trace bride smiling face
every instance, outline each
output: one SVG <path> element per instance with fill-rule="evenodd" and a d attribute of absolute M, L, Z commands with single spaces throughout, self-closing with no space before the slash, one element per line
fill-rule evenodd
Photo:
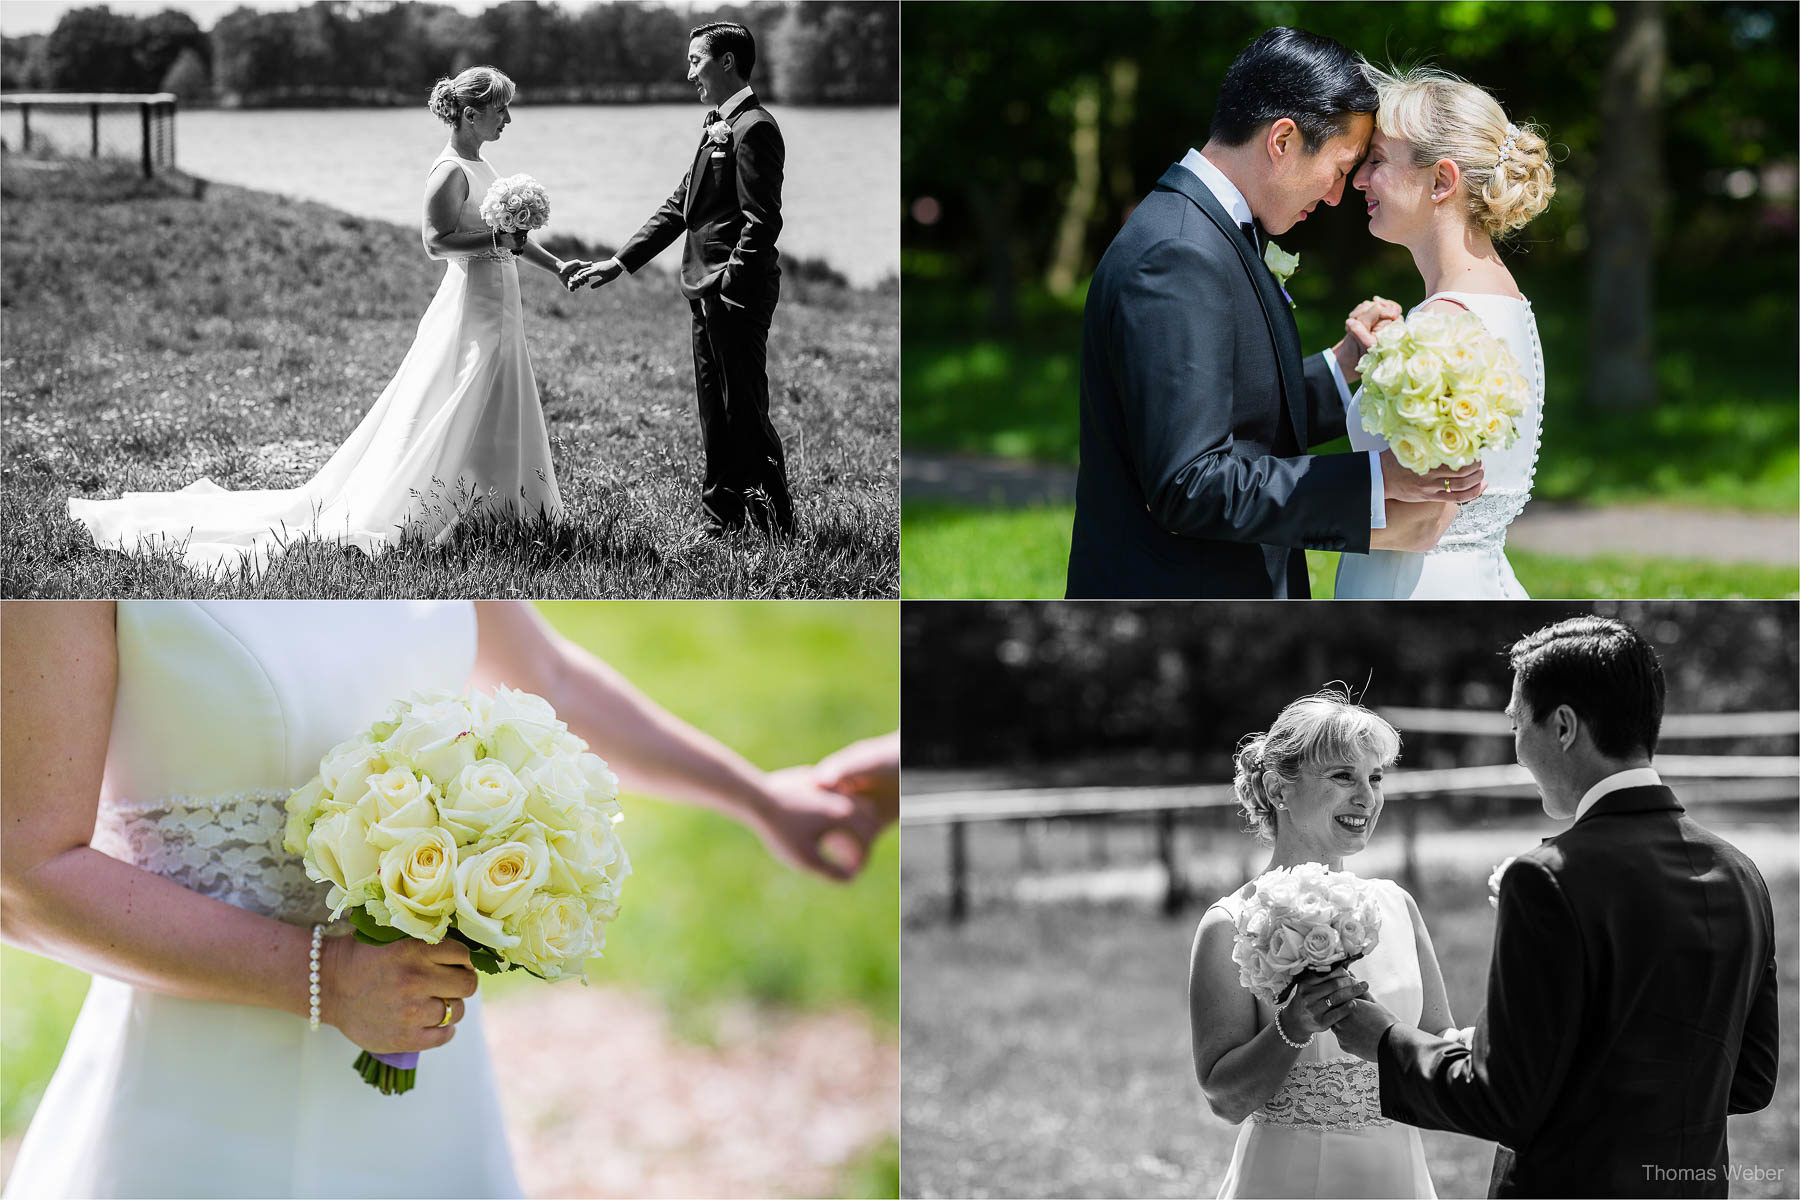
<path fill-rule="evenodd" d="M 1289 703 L 1267 732 L 1247 736 L 1237 750 L 1234 786 L 1243 812 L 1259 840 L 1274 846 L 1274 867 L 1314 861 L 1340 870 L 1342 859 L 1367 847 L 1383 806 L 1382 773 L 1399 755 L 1399 736 L 1385 719 L 1352 701 L 1344 690 L 1329 690 Z"/>
<path fill-rule="evenodd" d="M 1389 136 L 1378 130 L 1372 136 L 1367 157 L 1354 175 L 1353 186 L 1364 194 L 1371 235 L 1390 243 L 1407 244 L 1426 228 L 1448 192 L 1455 192 L 1459 173 L 1453 162 L 1443 161 L 1427 166 L 1414 165 L 1415 147 L 1403 138 Z"/>
<path fill-rule="evenodd" d="M 1382 782 L 1384 765 L 1379 754 L 1369 750 L 1357 754 L 1331 758 L 1302 766 L 1296 780 L 1288 781 L 1272 771 L 1266 786 L 1280 814 L 1277 825 L 1276 854 L 1300 861 L 1336 862 L 1365 848 L 1376 826 L 1383 806 Z"/>

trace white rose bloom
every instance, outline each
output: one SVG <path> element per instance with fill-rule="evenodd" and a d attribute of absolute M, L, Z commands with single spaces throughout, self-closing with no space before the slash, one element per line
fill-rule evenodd
<path fill-rule="evenodd" d="M 367 898 L 377 878 L 381 861 L 379 851 L 370 843 L 368 827 L 357 810 L 347 810 L 327 815 L 314 825 L 306 842 L 304 864 L 308 878 L 333 885 L 326 901 L 332 906 L 334 919 L 346 907 Z"/>
<path fill-rule="evenodd" d="M 553 754 L 566 728 L 548 702 L 533 694 L 500 686 L 483 713 L 483 739 L 491 756 L 500 760 L 514 772 L 521 770 L 536 756 Z"/>
<path fill-rule="evenodd" d="M 321 761 L 319 779 L 328 798 L 326 808 L 344 809 L 356 806 L 366 793 L 368 777 L 384 771 L 388 766 L 375 742 L 365 734 L 330 749 Z"/>
<path fill-rule="evenodd" d="M 478 757 L 480 746 L 475 732 L 476 718 L 469 705 L 459 698 L 449 698 L 412 706 L 382 745 L 382 751 L 390 760 L 404 765 L 442 785 L 455 778 L 462 769 Z"/>
<path fill-rule="evenodd" d="M 446 830 L 435 828 L 413 830 L 380 856 L 379 878 L 383 891 L 381 902 L 388 924 L 409 935 L 435 944 L 442 939 L 457 908 L 455 843 Z M 368 909 L 379 918 L 381 914 L 372 900 Z"/>
<path fill-rule="evenodd" d="M 369 778 L 367 791 L 356 810 L 367 823 L 371 842 L 382 851 L 391 848 L 412 831 L 435 827 L 439 821 L 429 782 L 404 767 L 397 766 Z"/>
<path fill-rule="evenodd" d="M 589 778 L 579 763 L 562 757 L 538 759 L 520 778 L 532 790 L 526 805 L 527 815 L 552 830 L 566 830 L 576 828 L 583 812 L 588 806 Z"/>
<path fill-rule="evenodd" d="M 1429 468 L 1430 447 L 1425 438 L 1418 432 L 1406 430 L 1391 440 L 1390 447 L 1400 465 L 1406 469 L 1418 474 L 1424 474 Z"/>
<path fill-rule="evenodd" d="M 528 789 L 503 762 L 491 758 L 466 766 L 449 787 L 437 806 L 440 820 L 461 845 L 489 837 L 509 835 L 523 818 Z"/>
<path fill-rule="evenodd" d="M 549 980 L 582 975 L 586 958 L 598 951 L 595 934 L 603 935 L 603 927 L 594 922 L 587 907 L 579 897 L 540 892 L 530 897 L 522 909 L 506 925 L 517 941 L 508 956 Z"/>
<path fill-rule="evenodd" d="M 290 796 L 284 805 L 287 816 L 283 844 L 288 853 L 301 854 L 315 822 L 324 814 L 324 788 L 320 779 L 316 777 Z"/>
<path fill-rule="evenodd" d="M 1370 390 L 1379 392 L 1385 397 L 1390 398 L 1397 395 L 1404 381 L 1404 369 L 1403 360 L 1397 353 L 1383 356 L 1365 376 L 1365 386 Z"/>
<path fill-rule="evenodd" d="M 467 857 L 455 867 L 455 904 L 458 931 L 473 940 L 502 952 L 518 944 L 518 936 L 505 933 L 503 920 L 521 909 L 534 892 L 543 885 L 548 875 L 548 856 L 542 832 L 527 825 L 518 840 L 502 843 L 484 852 Z"/>

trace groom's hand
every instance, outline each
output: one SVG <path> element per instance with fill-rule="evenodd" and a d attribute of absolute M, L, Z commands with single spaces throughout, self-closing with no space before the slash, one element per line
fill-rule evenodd
<path fill-rule="evenodd" d="M 1344 1050 L 1368 1061 L 1375 1062 L 1381 1037 L 1398 1021 L 1393 1013 L 1377 1002 L 1365 998 L 1352 1001 L 1349 1006 L 1350 1012 L 1332 1027 L 1333 1033 Z"/>
<path fill-rule="evenodd" d="M 1460 469 L 1440 467 L 1418 475 L 1400 464 L 1391 450 L 1384 450 L 1381 455 L 1384 495 L 1386 499 L 1411 503 L 1440 501 L 1462 504 L 1479 497 L 1485 487 L 1483 467 L 1479 461 Z"/>
<path fill-rule="evenodd" d="M 1441 502 L 1406 503 L 1390 500 L 1385 503 L 1386 527 L 1371 531 L 1370 548 L 1421 553 L 1434 549 L 1460 509 L 1456 504 Z"/>
<path fill-rule="evenodd" d="M 600 287 L 618 277 L 623 271 L 623 267 L 616 257 L 598 263 L 590 264 L 583 270 L 574 276 L 572 287 L 577 288 L 585 286 Z"/>
<path fill-rule="evenodd" d="M 1346 335 L 1332 350 L 1347 383 L 1353 386 L 1361 378 L 1357 366 L 1364 352 L 1374 344 L 1376 334 L 1383 325 L 1404 318 L 1400 306 L 1395 302 L 1378 296 L 1374 296 L 1355 307 L 1345 322 Z"/>
<path fill-rule="evenodd" d="M 589 261 L 571 258 L 558 263 L 557 272 L 562 283 L 566 290 L 574 291 L 573 277 L 581 271 L 592 265 Z"/>

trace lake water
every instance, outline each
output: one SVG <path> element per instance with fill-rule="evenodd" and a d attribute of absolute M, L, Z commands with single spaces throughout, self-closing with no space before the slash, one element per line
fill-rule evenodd
<path fill-rule="evenodd" d="M 417 226 L 428 166 L 446 144 L 446 128 L 420 105 L 416 109 L 188 110 L 178 117 L 177 166 L 201 177 L 321 202 L 376 218 Z M 677 186 L 692 160 L 704 111 L 697 104 L 622 106 L 520 106 L 502 137 L 482 150 L 500 174 L 529 173 L 545 185 L 551 200 L 550 234 L 565 233 L 618 246 L 624 242 Z M 780 249 L 786 255 L 823 259 L 861 286 L 898 274 L 900 197 L 899 108 L 774 108 L 787 148 Z M 660 260 L 671 267 L 679 262 L 679 242 Z"/>

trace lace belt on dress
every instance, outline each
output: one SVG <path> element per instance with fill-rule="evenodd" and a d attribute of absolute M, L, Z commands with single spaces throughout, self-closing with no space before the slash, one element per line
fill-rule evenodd
<path fill-rule="evenodd" d="M 1531 492 L 1527 491 L 1489 491 L 1464 504 L 1431 553 L 1464 552 L 1475 550 L 1504 550 L 1507 529 L 1530 500 Z"/>
<path fill-rule="evenodd" d="M 1265 1124 L 1341 1129 L 1391 1125 L 1381 1114 L 1378 1065 L 1350 1058 L 1328 1061 L 1296 1061 L 1274 1095 L 1250 1118 Z"/>
<path fill-rule="evenodd" d="M 173 796 L 152 800 L 115 800 L 101 805 L 96 828 L 95 847 L 204 896 L 292 924 L 329 923 L 330 909 L 325 903 L 328 886 L 307 878 L 301 857 L 284 849 L 287 791 L 252 790 L 206 797 Z"/>

